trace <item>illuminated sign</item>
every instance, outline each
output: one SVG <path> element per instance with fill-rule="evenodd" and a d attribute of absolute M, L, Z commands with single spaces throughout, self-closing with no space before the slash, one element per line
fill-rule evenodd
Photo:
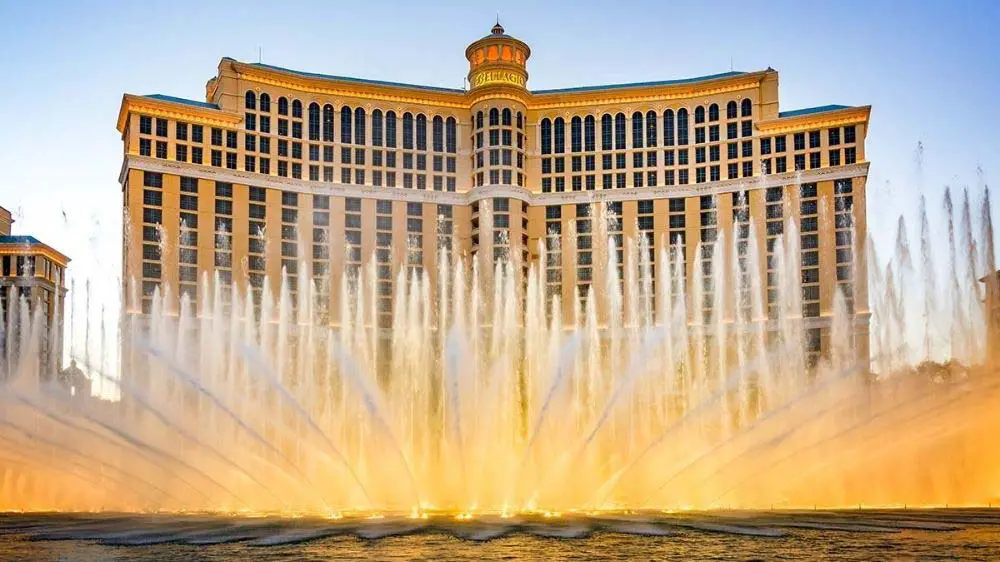
<path fill-rule="evenodd" d="M 471 83 L 473 88 L 491 84 L 508 84 L 524 88 L 526 81 L 523 76 L 515 72 L 498 70 L 480 72 L 472 76 Z"/>

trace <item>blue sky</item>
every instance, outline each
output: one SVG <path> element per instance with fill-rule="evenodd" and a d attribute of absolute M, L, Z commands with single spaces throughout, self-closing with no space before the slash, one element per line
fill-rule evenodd
<path fill-rule="evenodd" d="M 490 31 L 498 8 L 506 31 L 531 45 L 529 86 L 533 89 L 685 77 L 770 67 L 780 70 L 780 103 L 783 110 L 833 103 L 874 106 L 868 140 L 870 225 L 880 246 L 890 243 L 897 213 L 913 213 L 918 189 L 925 189 L 935 211 L 945 184 L 975 187 L 1000 173 L 1000 34 L 1000 1 L 904 2 L 881 0 L 826 2 L 579 1 L 570 3 L 506 1 L 495 6 L 465 2 L 349 2 L 306 1 L 262 2 L 19 2 L 0 0 L 0 163 L 0 204 L 19 212 L 18 232 L 33 234 L 71 255 L 76 276 L 92 278 L 104 297 L 112 296 L 120 269 L 120 190 L 121 142 L 115 126 L 122 93 L 162 93 L 204 100 L 204 85 L 223 55 L 254 62 L 261 47 L 265 63 L 310 71 L 461 88 L 466 69 L 464 46 Z M 918 166 L 917 143 L 923 143 L 923 156 Z"/>

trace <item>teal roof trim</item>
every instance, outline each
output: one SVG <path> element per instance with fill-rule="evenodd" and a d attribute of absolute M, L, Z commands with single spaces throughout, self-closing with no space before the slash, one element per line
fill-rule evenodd
<path fill-rule="evenodd" d="M 32 245 L 42 244 L 39 240 L 29 235 L 6 235 L 4 236 L 0 236 L 0 244 Z"/>
<path fill-rule="evenodd" d="M 852 106 L 838 105 L 827 105 L 782 112 L 779 112 L 779 118 L 786 118 L 821 113 L 849 108 Z"/>
<path fill-rule="evenodd" d="M 212 109 L 219 109 L 218 105 L 210 103 L 192 100 L 161 94 L 153 94 L 141 96 L 146 98 L 182 104 L 197 107 Z"/>
<path fill-rule="evenodd" d="M 535 90 L 531 93 L 537 95 L 568 93 L 594 91 L 646 87 L 664 86 L 694 83 L 737 76 L 747 74 L 746 72 L 738 71 L 730 71 L 724 73 L 688 78 L 647 82 L 642 82 L 588 86 L 557 89 Z"/>
<path fill-rule="evenodd" d="M 311 78 L 326 79 L 373 85 L 415 89 L 435 92 L 464 94 L 465 90 L 461 89 L 430 86 L 412 84 L 359 78 L 315 73 L 300 71 L 262 63 L 249 63 L 249 66 L 294 74 Z"/>

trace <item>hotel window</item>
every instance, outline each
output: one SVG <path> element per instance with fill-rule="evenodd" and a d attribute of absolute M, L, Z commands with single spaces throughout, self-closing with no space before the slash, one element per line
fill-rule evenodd
<path fill-rule="evenodd" d="M 554 152 L 560 154 L 565 152 L 565 137 L 564 122 L 563 118 L 559 117 L 554 120 L 553 126 L 554 146 Z M 491 131 L 491 146 L 493 143 L 493 131 Z"/>
<path fill-rule="evenodd" d="M 432 121 L 432 150 L 435 152 L 444 152 L 444 120 L 439 116 L 435 116 Z"/>
<path fill-rule="evenodd" d="M 719 108 L 718 104 L 714 103 L 709 106 L 708 113 L 709 117 L 709 121 L 713 122 L 719 120 Z"/>
<path fill-rule="evenodd" d="M 345 144 L 350 144 L 352 141 L 352 124 L 353 114 L 351 108 L 345 105 L 341 110 L 341 142 Z"/>
<path fill-rule="evenodd" d="M 177 122 L 175 125 L 175 136 L 176 140 L 181 141 L 188 141 L 188 127 L 187 123 L 181 122 Z"/>
<path fill-rule="evenodd" d="M 385 146 L 389 148 L 396 148 L 396 115 L 392 110 L 385 113 Z"/>
<path fill-rule="evenodd" d="M 696 170 L 696 183 L 704 183 L 706 180 L 706 172 L 704 167 L 697 167 Z"/>
<path fill-rule="evenodd" d="M 634 112 L 632 116 L 632 148 L 643 148 L 644 131 L 643 124 L 643 114 L 640 112 Z"/>
<path fill-rule="evenodd" d="M 236 131 L 226 131 L 226 147 L 230 149 L 236 149 L 238 146 L 238 136 Z"/>
<path fill-rule="evenodd" d="M 288 100 L 284 97 L 280 97 L 278 100 L 278 115 L 288 115 Z"/>
<path fill-rule="evenodd" d="M 426 117 L 422 114 L 418 114 L 416 117 L 416 150 L 427 150 L 426 120 Z"/>
<path fill-rule="evenodd" d="M 278 129 L 277 131 L 279 136 L 288 136 L 289 134 L 288 125 L 288 121 L 285 119 L 278 119 Z"/>
<path fill-rule="evenodd" d="M 364 109 L 360 107 L 355 109 L 354 116 L 355 125 L 354 129 L 354 142 L 358 145 L 365 145 L 366 128 L 365 121 L 366 117 L 366 113 Z"/>
<path fill-rule="evenodd" d="M 604 114 L 602 117 L 602 150 L 613 150 L 613 137 L 612 118 L 610 114 Z"/>
<path fill-rule="evenodd" d="M 729 101 L 727 104 L 727 119 L 734 119 L 738 117 L 738 109 L 736 101 Z"/>
<path fill-rule="evenodd" d="M 848 147 L 844 149 L 844 156 L 845 164 L 856 164 L 856 147 Z"/>
<path fill-rule="evenodd" d="M 413 148 L 413 117 L 411 113 L 407 112 L 403 114 L 402 136 L 403 134 L 402 148 L 412 150 Z"/>
<path fill-rule="evenodd" d="M 292 103 L 292 117 L 302 119 L 302 106 L 301 101 L 295 99 Z"/>
<path fill-rule="evenodd" d="M 753 177 L 753 162 L 743 162 L 743 177 Z"/>
<path fill-rule="evenodd" d="M 187 146 L 179 144 L 175 146 L 175 158 L 177 161 L 186 162 L 187 160 Z"/>
<path fill-rule="evenodd" d="M 828 130 L 828 146 L 835 146 L 840 144 L 840 128 L 832 128 Z"/>
<path fill-rule="evenodd" d="M 266 158 L 260 158 L 259 164 L 259 172 L 262 174 L 270 174 L 270 159 Z"/>
<path fill-rule="evenodd" d="M 582 119 L 576 115 L 571 121 L 571 152 L 581 152 L 583 149 L 582 135 L 583 137 L 582 126 Z"/>
<path fill-rule="evenodd" d="M 144 134 L 148 135 L 152 134 L 152 118 L 144 115 L 140 116 L 139 123 L 139 130 L 140 134 Z"/>
<path fill-rule="evenodd" d="M 809 131 L 809 148 L 818 148 L 821 144 L 820 131 Z"/>
<path fill-rule="evenodd" d="M 168 121 L 164 119 L 156 118 L 156 136 L 163 137 L 168 137 Z"/>
<path fill-rule="evenodd" d="M 141 138 L 139 144 L 139 154 L 143 156 L 151 156 L 151 143 L 150 139 Z"/>
<path fill-rule="evenodd" d="M 688 149 L 681 149 L 677 151 L 678 157 L 678 161 L 679 165 L 688 165 L 689 161 L 688 156 Z"/>
<path fill-rule="evenodd" d="M 855 143 L 856 141 L 856 126 L 845 126 L 844 129 L 844 142 L 848 144 Z"/>
<path fill-rule="evenodd" d="M 648 111 L 646 115 L 646 147 L 657 147 L 657 114 L 652 111 Z"/>
<path fill-rule="evenodd" d="M 738 128 L 737 123 L 733 122 L 727 124 L 727 139 L 730 140 L 738 138 Z"/>
<path fill-rule="evenodd" d="M 705 134 L 705 127 L 695 127 L 695 144 L 704 144 L 706 139 Z"/>
<path fill-rule="evenodd" d="M 709 158 L 711 162 L 716 162 L 720 160 L 720 148 L 717 144 L 709 147 Z M 651 165 L 655 165 L 654 161 Z"/>
<path fill-rule="evenodd" d="M 686 109 L 683 108 L 677 111 L 677 145 L 688 145 L 688 113 Z"/>
<path fill-rule="evenodd" d="M 720 140 L 719 129 L 719 125 L 711 125 L 709 128 L 709 142 L 717 142 Z"/>
<path fill-rule="evenodd" d="M 781 153 L 786 152 L 786 136 L 783 135 L 781 136 L 774 137 L 774 148 L 776 153 Z"/>
<path fill-rule="evenodd" d="M 829 150 L 829 166 L 840 166 L 840 149 Z"/>
<path fill-rule="evenodd" d="M 270 138 L 265 136 L 260 136 L 259 151 L 264 154 L 270 154 Z"/>
<path fill-rule="evenodd" d="M 371 119 L 372 123 L 372 146 L 383 146 L 382 136 L 383 126 L 382 112 L 378 108 L 372 111 Z"/>
<path fill-rule="evenodd" d="M 156 141 L 156 158 L 167 159 L 168 144 L 166 141 Z"/>
<path fill-rule="evenodd" d="M 793 138 L 794 144 L 794 150 L 798 151 L 805 149 L 805 133 L 796 133 Z"/>
<path fill-rule="evenodd" d="M 706 152 L 704 147 L 696 147 L 695 150 L 695 162 L 700 164 L 706 162 Z"/>
<path fill-rule="evenodd" d="M 819 168 L 821 164 L 821 153 L 817 151 L 818 152 L 811 152 L 809 155 L 809 168 L 812 169 Z"/>
<path fill-rule="evenodd" d="M 615 150 L 622 150 L 626 149 L 626 117 L 622 112 L 615 115 Z"/>
<path fill-rule="evenodd" d="M 191 133 L 192 142 L 199 143 L 203 143 L 203 127 L 200 125 L 191 125 Z"/>
<path fill-rule="evenodd" d="M 747 117 L 751 116 L 752 110 L 752 101 L 748 98 L 744 98 L 741 103 L 741 117 Z"/>
<path fill-rule="evenodd" d="M 321 119 L 320 118 L 320 106 L 314 102 L 309 105 L 308 132 L 309 140 L 320 140 Z"/>
<path fill-rule="evenodd" d="M 664 150 L 664 166 L 671 166 L 675 165 L 675 150 Z"/>
<path fill-rule="evenodd" d="M 245 113 L 245 129 L 251 131 L 256 129 L 256 115 L 252 113 Z"/>
<path fill-rule="evenodd" d="M 446 151 L 453 154 L 457 152 L 457 123 L 454 117 L 448 117 L 445 124 Z"/>
<path fill-rule="evenodd" d="M 741 137 L 747 137 L 752 136 L 752 121 L 748 120 L 742 121 L 741 130 Z"/>
<path fill-rule="evenodd" d="M 795 156 L 795 170 L 797 171 L 801 170 L 805 170 L 805 154 L 799 154 Z"/>
<path fill-rule="evenodd" d="M 245 108 L 252 110 L 256 109 L 256 97 L 254 92 L 248 90 L 245 95 Z"/>
<path fill-rule="evenodd" d="M 728 179 L 734 179 L 738 178 L 738 174 L 739 168 L 737 163 L 729 163 L 727 169 Z"/>
<path fill-rule="evenodd" d="M 774 158 L 775 165 L 774 169 L 776 173 L 783 173 L 787 171 L 786 157 L 782 156 Z"/>
<path fill-rule="evenodd" d="M 752 157 L 753 155 L 752 145 L 752 141 L 742 141 L 742 156 L 745 158 Z"/>
<path fill-rule="evenodd" d="M 703 106 L 699 106 L 695 108 L 694 116 L 694 120 L 695 124 L 701 124 L 705 122 L 705 110 Z"/>
<path fill-rule="evenodd" d="M 664 146 L 674 146 L 674 114 L 673 110 L 668 109 L 664 111 L 663 120 Z"/>
<path fill-rule="evenodd" d="M 771 154 L 771 138 L 761 138 L 760 141 L 760 155 L 766 155 Z"/>

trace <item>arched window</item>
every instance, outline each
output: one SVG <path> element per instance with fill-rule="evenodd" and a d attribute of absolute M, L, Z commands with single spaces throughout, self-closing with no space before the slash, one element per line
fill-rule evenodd
<path fill-rule="evenodd" d="M 677 139 L 678 145 L 688 145 L 688 111 L 684 108 L 678 110 L 677 115 Z"/>
<path fill-rule="evenodd" d="M 741 103 L 741 117 L 747 117 L 751 116 L 752 112 L 752 101 L 748 98 L 744 98 Z"/>
<path fill-rule="evenodd" d="M 426 117 L 422 114 L 418 114 L 416 117 L 416 150 L 427 150 L 427 144 Z"/>
<path fill-rule="evenodd" d="M 553 127 L 554 131 L 554 152 L 558 154 L 565 152 L 565 127 L 564 118 L 559 117 L 554 120 Z"/>
<path fill-rule="evenodd" d="M 372 144 L 375 146 L 382 146 L 383 144 L 382 138 L 383 122 L 383 116 L 380 109 L 374 109 L 371 116 L 372 122 Z"/>
<path fill-rule="evenodd" d="M 550 154 L 552 151 L 552 127 L 551 122 L 548 118 L 544 118 L 541 122 L 541 154 Z"/>
<path fill-rule="evenodd" d="M 502 126 L 511 126 L 511 112 L 509 108 L 504 108 L 502 112 L 501 121 Z"/>
<path fill-rule="evenodd" d="M 480 130 L 483 126 L 483 113 L 482 111 L 478 111 L 476 117 L 476 128 Z"/>
<path fill-rule="evenodd" d="M 640 112 L 634 112 L 632 116 L 632 142 L 633 148 L 642 148 L 643 146 L 644 131 L 643 126 L 643 114 Z"/>
<path fill-rule="evenodd" d="M 718 104 L 714 103 L 709 106 L 708 115 L 710 116 L 708 117 L 710 122 L 719 121 L 719 108 Z"/>
<path fill-rule="evenodd" d="M 280 97 L 278 100 L 278 115 L 288 115 L 289 107 L 288 100 L 284 97 Z"/>
<path fill-rule="evenodd" d="M 385 133 L 386 147 L 393 148 L 397 147 L 396 140 L 397 127 L 396 122 L 396 114 L 392 111 L 387 111 L 385 119 Z"/>
<path fill-rule="evenodd" d="M 697 106 L 694 112 L 694 120 L 695 124 L 700 124 L 705 122 L 705 110 L 703 106 Z"/>
<path fill-rule="evenodd" d="M 612 117 L 609 113 L 602 116 L 602 150 L 613 150 L 613 134 Z"/>
<path fill-rule="evenodd" d="M 733 119 L 738 117 L 737 110 L 737 105 L 735 101 L 729 101 L 727 105 L 727 119 Z"/>
<path fill-rule="evenodd" d="M 407 149 L 413 149 L 413 116 L 408 111 L 402 115 L 402 148 Z"/>
<path fill-rule="evenodd" d="M 446 148 L 448 153 L 457 153 L 457 130 L 455 117 L 449 117 L 446 121 L 445 130 L 446 128 Z"/>
<path fill-rule="evenodd" d="M 334 109 L 332 105 L 326 104 L 323 108 L 323 122 L 322 126 L 323 130 L 323 141 L 330 142 L 335 142 L 334 123 Z"/>
<path fill-rule="evenodd" d="M 516 125 L 518 129 L 523 129 L 523 116 L 521 112 L 517 112 L 516 117 Z"/>
<path fill-rule="evenodd" d="M 595 151 L 595 119 L 592 115 L 588 115 L 584 120 L 584 150 L 590 152 Z"/>
<path fill-rule="evenodd" d="M 489 126 L 499 126 L 499 118 L 500 116 L 498 108 L 491 108 L 489 112 Z"/>
<path fill-rule="evenodd" d="M 622 150 L 626 148 L 626 117 L 622 112 L 615 115 L 615 150 Z"/>
<path fill-rule="evenodd" d="M 248 90 L 245 95 L 245 108 L 252 110 L 256 109 L 256 95 L 252 90 Z"/>
<path fill-rule="evenodd" d="M 646 113 L 646 143 L 647 147 L 657 147 L 657 121 L 658 121 L 656 112 L 651 110 Z"/>
<path fill-rule="evenodd" d="M 355 139 L 355 144 L 361 145 L 365 145 L 366 127 L 366 113 L 364 109 L 358 106 L 355 110 L 354 118 L 355 120 L 355 129 L 354 133 Z"/>
<path fill-rule="evenodd" d="M 310 104 L 309 109 L 309 113 L 308 134 L 310 140 L 320 140 L 320 106 L 315 102 Z"/>
<path fill-rule="evenodd" d="M 302 104 L 299 100 L 294 100 L 292 103 L 292 117 L 301 119 L 303 115 Z"/>
<path fill-rule="evenodd" d="M 444 152 L 444 124 L 443 119 L 439 116 L 435 116 L 432 121 L 432 150 L 436 152 Z"/>
<path fill-rule="evenodd" d="M 352 125 L 353 113 L 350 107 L 344 106 L 341 110 L 341 142 L 349 145 L 352 141 Z"/>
<path fill-rule="evenodd" d="M 271 111 L 270 106 L 270 96 L 266 93 L 261 93 L 259 101 L 259 108 L 261 112 L 269 113 Z"/>
<path fill-rule="evenodd" d="M 663 115 L 664 143 L 664 146 L 674 146 L 675 142 L 674 131 L 674 112 L 670 109 L 666 109 Z"/>
<path fill-rule="evenodd" d="M 574 116 L 571 121 L 571 152 L 582 152 L 582 119 L 578 116 Z"/>

